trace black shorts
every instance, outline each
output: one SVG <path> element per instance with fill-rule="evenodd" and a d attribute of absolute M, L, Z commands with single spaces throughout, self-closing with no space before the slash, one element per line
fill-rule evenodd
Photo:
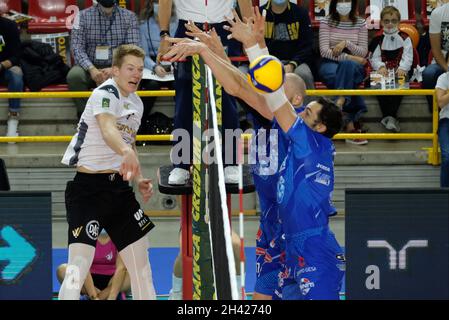
<path fill-rule="evenodd" d="M 144 213 L 136 199 L 133 191 L 128 182 L 123 180 L 119 174 L 89 174 L 77 172 L 73 181 L 68 181 L 65 193 L 65 199 L 67 215 L 67 219 L 69 226 L 68 234 L 69 244 L 74 243 L 83 243 L 95 247 L 99 233 L 104 227 L 119 251 L 138 240 L 149 232 L 154 226 L 151 220 Z"/>
<path fill-rule="evenodd" d="M 93 280 L 94 286 L 100 290 L 104 290 L 108 285 L 112 277 L 112 275 L 107 275 L 97 274 L 91 273 L 92 278 Z"/>

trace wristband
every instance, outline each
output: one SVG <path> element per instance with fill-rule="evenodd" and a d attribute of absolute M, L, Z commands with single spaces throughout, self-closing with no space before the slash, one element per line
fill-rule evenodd
<path fill-rule="evenodd" d="M 265 54 L 258 44 L 257 44 L 253 46 L 245 49 L 246 53 L 247 53 L 248 59 L 250 63 L 259 57 Z"/>
<path fill-rule="evenodd" d="M 265 55 L 269 55 L 270 54 L 268 48 L 266 47 L 262 48 L 261 47 L 262 54 Z"/>
<path fill-rule="evenodd" d="M 169 31 L 167 30 L 162 30 L 160 33 L 160 37 L 161 39 L 166 36 L 170 36 Z"/>
<path fill-rule="evenodd" d="M 276 111 L 284 105 L 284 104 L 289 103 L 289 101 L 286 96 L 284 91 L 284 87 L 283 86 L 275 92 L 264 94 L 265 100 L 266 98 L 267 106 L 269 107 L 270 111 L 274 113 Z"/>

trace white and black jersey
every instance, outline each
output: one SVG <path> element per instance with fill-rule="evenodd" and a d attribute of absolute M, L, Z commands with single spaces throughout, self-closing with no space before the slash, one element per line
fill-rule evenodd
<path fill-rule="evenodd" d="M 95 116 L 102 113 L 109 113 L 116 117 L 117 127 L 125 143 L 132 145 L 135 141 L 137 131 L 140 125 L 143 109 L 143 104 L 140 98 L 135 93 L 131 93 L 128 97 L 124 97 L 120 92 L 117 84 L 113 79 L 109 79 L 95 89 L 87 102 L 85 109 L 79 122 L 77 132 L 72 139 L 62 159 L 62 163 L 67 165 L 80 167 L 80 165 L 92 171 L 111 170 L 119 170 L 121 165 L 122 157 L 110 148 L 106 143 L 103 138 L 99 124 Z"/>
<path fill-rule="evenodd" d="M 179 19 L 188 21 L 190 20 L 194 22 L 201 23 L 207 22 L 212 23 L 220 23 L 226 21 L 224 16 L 229 17 L 232 15 L 232 9 L 234 6 L 234 1 L 230 0 L 209 0 L 206 7 L 204 0 L 175 0 L 174 2 L 176 10 L 176 15 Z"/>

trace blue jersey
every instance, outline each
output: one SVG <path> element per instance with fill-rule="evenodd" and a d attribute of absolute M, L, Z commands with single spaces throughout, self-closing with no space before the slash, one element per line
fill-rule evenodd
<path fill-rule="evenodd" d="M 257 140 L 264 132 L 258 129 L 258 133 L 256 138 L 252 140 L 252 147 L 255 152 L 256 163 L 252 168 L 253 176 L 255 187 L 259 197 L 260 208 L 262 213 L 260 218 L 261 222 L 265 221 L 270 222 L 278 222 L 279 218 L 277 212 L 277 184 L 279 176 L 279 169 L 285 158 L 290 144 L 290 138 L 281 128 L 274 118 L 270 132 L 277 132 L 277 138 L 272 145 L 267 129 L 266 133 L 266 137 L 259 141 Z M 303 111 L 304 107 L 294 109 L 299 113 Z M 259 156 L 262 154 L 266 156 L 263 157 Z"/>
<path fill-rule="evenodd" d="M 345 258 L 342 250 L 328 226 L 329 216 L 335 214 L 336 210 L 331 202 L 334 183 L 333 161 L 335 149 L 331 140 L 323 135 L 310 129 L 299 116 L 287 133 L 290 141 L 286 156 L 280 168 L 277 189 L 277 199 L 282 226 L 285 237 L 286 272 L 281 278 L 282 298 L 287 300 L 294 299 L 338 299 L 345 266 Z"/>
<path fill-rule="evenodd" d="M 279 176 L 277 186 L 277 200 L 284 233 L 288 236 L 298 234 L 310 229 L 327 226 L 329 216 L 335 214 L 336 210 L 332 203 L 332 194 L 334 183 L 333 161 L 335 149 L 331 140 L 323 135 L 310 129 L 299 116 L 296 121 L 286 134 L 290 140 L 286 156 L 279 169 Z"/>
<path fill-rule="evenodd" d="M 256 238 L 256 274 L 257 278 L 256 282 L 255 291 L 262 294 L 271 295 L 273 299 L 278 299 L 282 297 L 281 290 L 279 283 L 279 275 L 284 272 L 285 254 L 285 241 L 280 220 L 276 193 L 277 187 L 277 181 L 279 177 L 279 167 L 286 155 L 290 141 L 289 137 L 283 132 L 276 120 L 274 120 L 270 132 L 272 136 L 268 139 L 268 131 L 259 130 L 257 136 L 252 142 L 253 157 L 256 156 L 256 164 L 252 167 L 254 182 L 259 199 L 259 206 L 261 210 L 260 221 L 260 226 Z M 302 111 L 303 108 L 297 111 Z"/>

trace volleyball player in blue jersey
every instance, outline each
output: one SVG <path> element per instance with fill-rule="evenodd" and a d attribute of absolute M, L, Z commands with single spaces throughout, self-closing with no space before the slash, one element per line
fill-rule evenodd
<path fill-rule="evenodd" d="M 267 118 L 274 117 L 282 130 L 279 136 L 285 137 L 288 144 L 285 158 L 281 161 L 277 179 L 276 198 L 282 230 L 285 234 L 286 262 L 287 269 L 283 275 L 284 287 L 282 291 L 283 299 L 338 299 L 345 266 L 345 259 L 341 248 L 329 228 L 329 217 L 337 212 L 332 204 L 332 194 L 334 182 L 333 159 L 335 151 L 331 138 L 342 128 L 342 113 L 334 103 L 323 98 L 310 103 L 298 114 L 292 106 L 283 87 L 273 93 L 262 95 L 249 90 L 245 75 L 215 54 L 205 45 L 197 42 L 178 39 L 171 39 L 177 44 L 166 56 L 174 61 L 192 54 L 200 54 L 211 69 L 217 79 L 228 93 L 244 100 L 257 111 Z M 266 53 L 262 51 L 256 41 L 250 42 L 242 41 L 250 60 Z M 231 22 L 232 36 L 240 41 L 233 31 L 234 26 Z"/>

